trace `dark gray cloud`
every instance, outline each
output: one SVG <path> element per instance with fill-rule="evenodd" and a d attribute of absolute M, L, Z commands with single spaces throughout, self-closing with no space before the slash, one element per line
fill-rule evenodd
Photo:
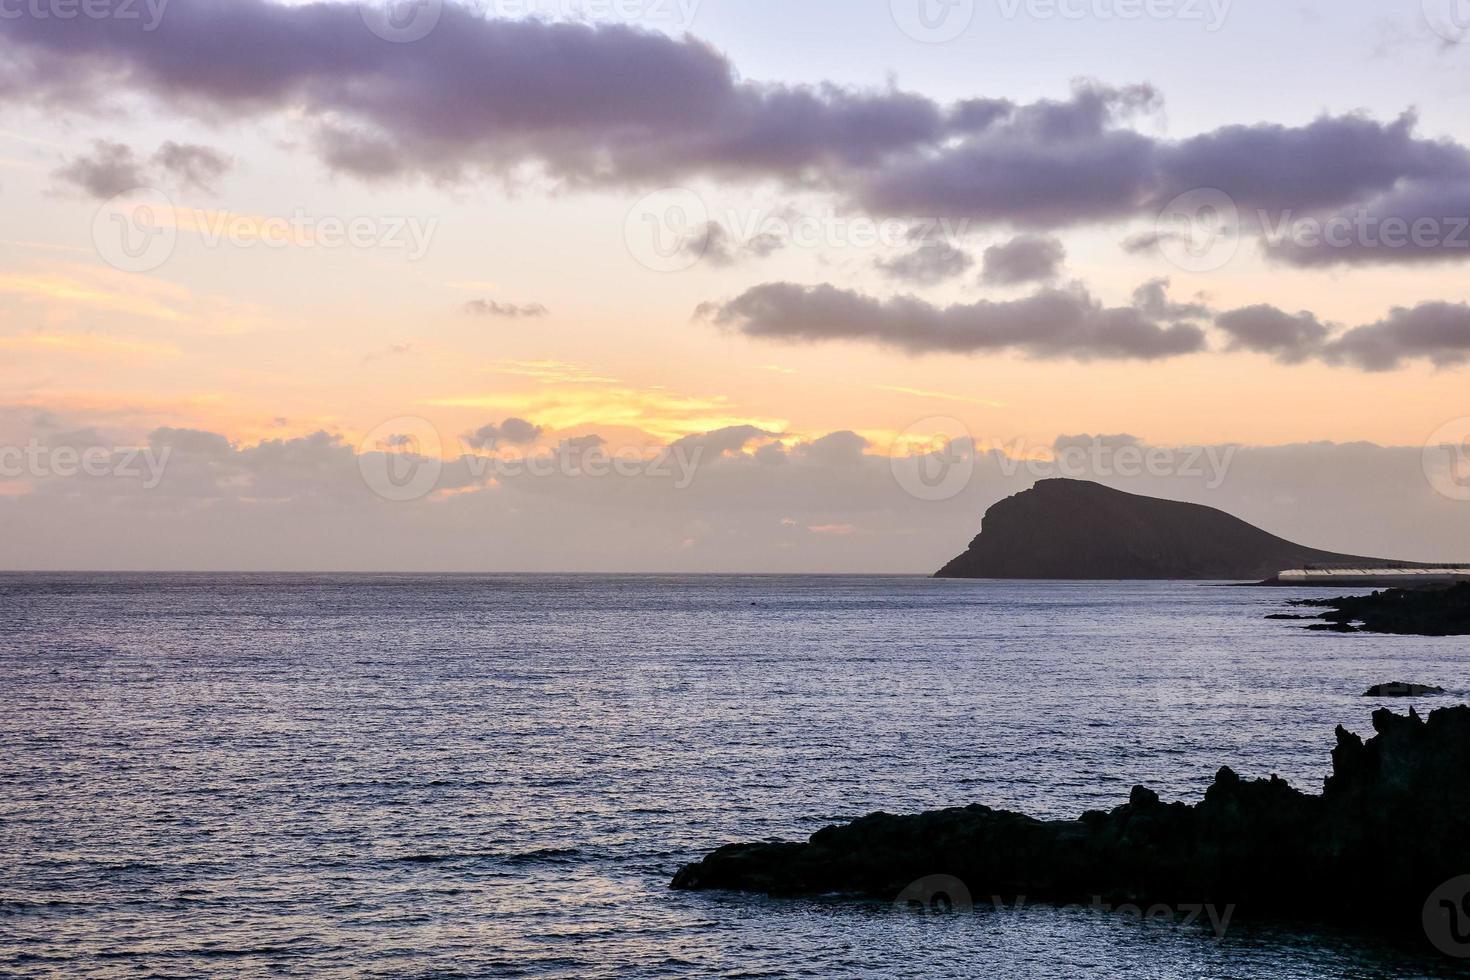
<path fill-rule="evenodd" d="M 1360 115 L 1324 116 L 1301 128 L 1269 124 L 1228 126 L 1160 149 L 1158 157 L 1162 183 L 1157 193 L 1162 200 L 1198 188 L 1216 188 L 1225 192 L 1243 209 L 1308 211 L 1354 201 L 1389 190 L 1406 181 L 1470 177 L 1470 154 L 1459 144 L 1416 137 L 1417 117 L 1407 112 L 1388 124 Z"/>
<path fill-rule="evenodd" d="M 834 191 L 847 201 L 888 216 L 971 218 L 1026 228 L 1056 228 L 1153 214 L 1180 191 L 1217 186 L 1243 207 L 1328 211 L 1393 194 L 1414 195 L 1413 212 L 1453 217 L 1470 179 L 1470 156 L 1460 144 L 1419 137 L 1411 113 L 1385 123 L 1359 115 L 1325 116 L 1304 126 L 1235 125 L 1175 142 L 1132 129 L 1135 117 L 1158 110 L 1161 95 L 1149 86 L 1079 85 L 1069 99 L 1022 103 L 980 97 L 949 105 L 893 88 L 863 90 L 829 84 L 791 85 L 745 80 L 725 57 L 705 43 L 627 27 L 484 18 L 467 6 L 447 2 L 435 31 L 411 44 L 387 44 L 370 32 L 353 3 L 283 5 L 257 0 L 176 0 L 153 32 L 116 18 L 21 18 L 8 22 L 0 45 L 4 98 L 83 112 L 140 95 L 209 121 L 288 111 L 312 129 L 312 143 L 330 167 L 368 179 L 426 176 L 446 180 L 509 175 L 528 163 L 567 185 L 665 184 L 699 176 L 777 181 Z M 1394 260 L 1408 253 L 1365 252 L 1358 261 Z"/>
<path fill-rule="evenodd" d="M 166 141 L 154 155 L 153 160 L 182 185 L 212 192 L 218 180 L 232 169 L 233 161 L 227 156 L 207 146 Z"/>
<path fill-rule="evenodd" d="M 706 261 L 718 267 L 730 267 L 748 259 L 766 258 L 785 247 L 786 243 L 781 236 L 772 232 L 762 232 L 743 242 L 737 242 L 724 225 L 710 220 L 684 243 L 681 251 L 693 259 Z"/>
<path fill-rule="evenodd" d="M 1259 305 L 1220 313 L 1215 323 L 1231 340 L 1230 349 L 1267 353 L 1286 363 L 1298 363 L 1311 359 L 1372 372 L 1395 370 L 1410 362 L 1422 360 L 1444 369 L 1470 362 L 1470 304 L 1433 301 L 1410 307 L 1396 307 L 1383 319 L 1339 332 L 1309 311 L 1292 315 L 1270 305 Z"/>
<path fill-rule="evenodd" d="M 1367 371 L 1384 371 L 1396 369 L 1408 360 L 1424 359 L 1439 367 L 1457 366 L 1470 361 L 1470 303 L 1429 302 L 1411 308 L 1395 307 L 1387 317 L 1374 323 L 1353 328 L 1327 344 L 1322 355 L 1330 363 L 1345 363 Z"/>
<path fill-rule="evenodd" d="M 1042 235 L 1021 235 L 1008 242 L 986 248 L 981 281 L 993 285 L 1012 285 L 1053 280 L 1059 274 L 1066 255 L 1062 242 L 1054 237 Z"/>
<path fill-rule="evenodd" d="M 473 432 L 465 434 L 462 438 L 466 445 L 474 449 L 495 449 L 502 445 L 529 445 L 538 440 L 544 429 L 520 418 L 509 418 L 498 424 L 488 424 Z"/>
<path fill-rule="evenodd" d="M 150 183 L 143 163 L 128 145 L 97 139 L 90 154 L 75 158 L 52 172 L 52 176 L 98 199 L 107 199 Z"/>
<path fill-rule="evenodd" d="M 729 454 L 742 454 L 750 443 L 773 438 L 779 435 L 750 425 L 740 425 L 682 438 L 671 444 L 671 448 L 680 448 L 688 452 L 699 450 L 711 457 L 717 457 Z"/>
<path fill-rule="evenodd" d="M 1133 293 L 1133 306 L 1152 318 L 1168 321 L 1203 319 L 1210 316 L 1212 311 L 1208 305 L 1202 302 L 1179 303 L 1172 300 L 1168 294 L 1170 280 L 1166 278 L 1158 278 L 1140 285 Z"/>
<path fill-rule="evenodd" d="M 1470 179 L 1454 178 L 1439 180 L 1410 180 L 1385 193 L 1351 206 L 1321 213 L 1274 217 L 1266 231 L 1263 248 L 1268 257 L 1296 267 L 1383 264 L 1420 264 L 1470 259 Z"/>
<path fill-rule="evenodd" d="M 90 155 L 76 158 L 54 171 L 53 176 L 99 199 L 105 199 L 142 187 L 155 187 L 161 183 L 153 168 L 161 168 L 174 184 L 204 190 L 214 190 L 213 183 L 231 169 L 232 163 L 229 158 L 206 146 L 166 141 L 147 162 L 141 159 L 128 145 L 97 139 Z"/>
<path fill-rule="evenodd" d="M 934 285 L 963 274 L 974 265 L 974 258 L 963 250 L 948 242 L 940 240 L 923 241 L 910 251 L 890 259 L 876 258 L 875 267 L 887 278 L 917 285 Z"/>
<path fill-rule="evenodd" d="M 1215 319 L 1216 326 L 1230 336 L 1230 350 L 1244 350 L 1268 354 L 1285 363 L 1293 364 L 1302 362 L 1320 353 L 1330 331 L 1313 313 L 1303 312 L 1293 315 L 1269 305 L 1262 304 L 1233 310 L 1221 314 Z"/>
<path fill-rule="evenodd" d="M 1008 302 L 985 301 L 941 307 L 909 295 L 882 300 L 828 285 L 808 286 L 779 282 L 760 285 L 725 303 L 703 305 L 697 313 L 716 324 L 738 330 L 748 336 L 796 341 L 865 340 L 917 354 L 938 352 L 965 353 L 1015 351 L 1034 358 L 1107 359 L 1160 359 L 1204 350 L 1204 331 L 1192 324 L 1162 325 L 1135 308 L 1106 308 L 1081 287 L 1044 290 L 1028 297 Z"/>
<path fill-rule="evenodd" d="M 461 308 L 464 314 L 474 316 L 515 319 L 520 318 L 537 318 L 547 316 L 550 311 L 543 305 L 538 303 L 524 304 L 513 304 L 484 299 L 477 299 L 466 302 Z"/>

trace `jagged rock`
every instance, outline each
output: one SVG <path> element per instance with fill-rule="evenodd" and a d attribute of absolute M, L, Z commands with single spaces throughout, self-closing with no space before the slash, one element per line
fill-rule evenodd
<path fill-rule="evenodd" d="M 996 504 L 984 515 L 982 530 L 966 552 L 950 562 L 937 575 L 946 578 L 1119 580 L 1264 580 L 1286 569 L 1317 563 L 1381 566 L 1391 562 L 1327 552 L 1291 543 L 1221 511 L 1201 505 L 1130 494 L 1087 481 L 1051 479 Z"/>
<path fill-rule="evenodd" d="M 1421 589 L 1393 589 L 1374 592 L 1370 595 L 1294 601 L 1291 605 L 1329 609 L 1319 617 L 1327 623 L 1311 625 L 1307 629 L 1433 636 L 1470 635 L 1470 583 L 1460 583 L 1451 586 Z"/>
<path fill-rule="evenodd" d="M 1376 685 L 1366 691 L 1362 697 L 1375 698 L 1406 697 L 1416 697 L 1445 694 L 1444 689 L 1434 686 L 1400 682 Z"/>
<path fill-rule="evenodd" d="M 1199 804 L 1165 803 L 1142 786 L 1112 812 L 1090 811 L 1075 821 L 1044 821 L 979 805 L 907 816 L 878 813 L 816 832 L 807 842 L 730 844 L 679 870 L 671 885 L 676 889 L 726 889 L 782 895 L 849 893 L 891 900 L 918 879 L 933 875 L 954 876 L 975 895 L 1057 902 L 1159 903 L 1233 906 L 1240 916 L 1315 918 L 1416 932 L 1427 897 L 1447 880 L 1470 871 L 1470 706 L 1436 710 L 1427 719 L 1380 710 L 1372 718 L 1377 735 L 1366 741 L 1340 728 L 1323 794 L 1309 796 L 1277 778 L 1247 780 L 1224 767 Z"/>

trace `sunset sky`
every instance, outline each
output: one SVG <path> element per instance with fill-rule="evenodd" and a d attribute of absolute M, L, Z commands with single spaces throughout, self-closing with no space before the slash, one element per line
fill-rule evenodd
<path fill-rule="evenodd" d="M 996 456 L 1050 458 L 1078 434 L 1109 436 L 1100 447 L 1235 447 L 1222 475 L 1077 473 L 1122 487 L 1217 505 L 1308 544 L 1408 558 L 1470 560 L 1470 472 L 1433 473 L 1426 443 L 1470 444 L 1470 27 L 1454 21 L 1455 3 L 1063 0 L 652 0 L 411 4 L 392 9 L 236 0 L 98 0 L 94 16 L 61 17 L 56 0 L 0 1 L 0 446 L 170 450 L 161 479 L 59 474 L 54 457 L 0 475 L 3 568 L 931 571 L 966 544 L 987 504 L 1032 482 Z M 585 452 L 592 440 L 648 460 L 670 445 L 703 448 L 695 478 L 488 475 L 472 458 Z M 902 461 L 951 439 L 992 451 L 951 496 L 924 501 L 906 485 Z M 413 500 L 384 500 L 361 456 L 432 454 L 441 477 Z"/>

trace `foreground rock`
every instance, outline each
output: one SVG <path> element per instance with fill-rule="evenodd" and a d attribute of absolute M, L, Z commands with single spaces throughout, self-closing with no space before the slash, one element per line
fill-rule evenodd
<path fill-rule="evenodd" d="M 1427 898 L 1449 880 L 1470 873 L 1470 706 L 1433 711 L 1427 721 L 1381 709 L 1372 716 L 1377 735 L 1366 742 L 1339 727 L 1332 771 L 1320 796 L 1302 793 L 1278 778 L 1246 780 L 1223 768 L 1200 803 L 1162 803 L 1154 793 L 1137 786 L 1128 803 L 1108 812 L 1090 811 L 1074 821 L 1044 821 L 979 805 L 904 817 L 879 813 L 817 832 L 805 843 L 751 843 L 726 846 L 677 872 L 671 887 L 691 890 L 724 889 L 783 895 L 848 893 L 892 900 L 919 879 L 942 874 L 960 880 L 976 898 L 1057 902 L 1232 906 L 1237 918 L 1275 916 L 1328 920 L 1420 933 Z"/>
<path fill-rule="evenodd" d="M 1320 551 L 1284 540 L 1224 512 L 1206 506 L 1130 494 L 1087 481 L 1056 479 L 1040 481 L 1030 490 L 996 503 L 984 516 L 981 533 L 964 553 L 938 571 L 941 578 L 1113 580 L 1222 580 L 1257 581 L 1273 577 L 1283 570 L 1322 562 L 1369 567 L 1408 564 Z"/>
<path fill-rule="evenodd" d="M 1434 686 L 1400 682 L 1377 685 L 1368 689 L 1363 696 L 1370 698 L 1392 698 L 1419 697 L 1445 694 L 1444 689 Z"/>
<path fill-rule="evenodd" d="M 1370 595 L 1317 600 L 1296 600 L 1291 605 L 1329 609 L 1319 617 L 1326 622 L 1308 628 L 1335 631 L 1434 636 L 1470 635 L 1470 583 L 1461 583 L 1450 587 L 1429 589 L 1397 589 L 1375 592 Z"/>

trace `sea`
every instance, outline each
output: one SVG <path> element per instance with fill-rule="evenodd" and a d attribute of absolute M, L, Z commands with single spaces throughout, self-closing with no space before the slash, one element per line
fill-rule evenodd
<path fill-rule="evenodd" d="M 312 976 L 317 977 L 1408 977 L 1457 975 L 1457 961 L 1304 923 L 1194 922 L 1119 909 L 1008 903 L 926 909 L 839 896 L 798 899 L 669 890 L 676 869 L 727 842 L 803 837 L 874 811 L 905 813 L 979 803 L 1056 819 L 1120 805 L 1138 783 L 1171 800 L 1197 801 L 1221 765 L 1319 790 L 1339 726 L 1370 735 L 1369 685 L 1399 680 L 1443 685 L 1451 694 L 1413 702 L 1420 711 L 1467 700 L 1470 646 L 1462 639 L 1323 634 L 1264 618 L 1311 591 L 1177 583 L 1012 583 L 896 577 L 0 574 L 0 975 L 88 977 Z"/>

